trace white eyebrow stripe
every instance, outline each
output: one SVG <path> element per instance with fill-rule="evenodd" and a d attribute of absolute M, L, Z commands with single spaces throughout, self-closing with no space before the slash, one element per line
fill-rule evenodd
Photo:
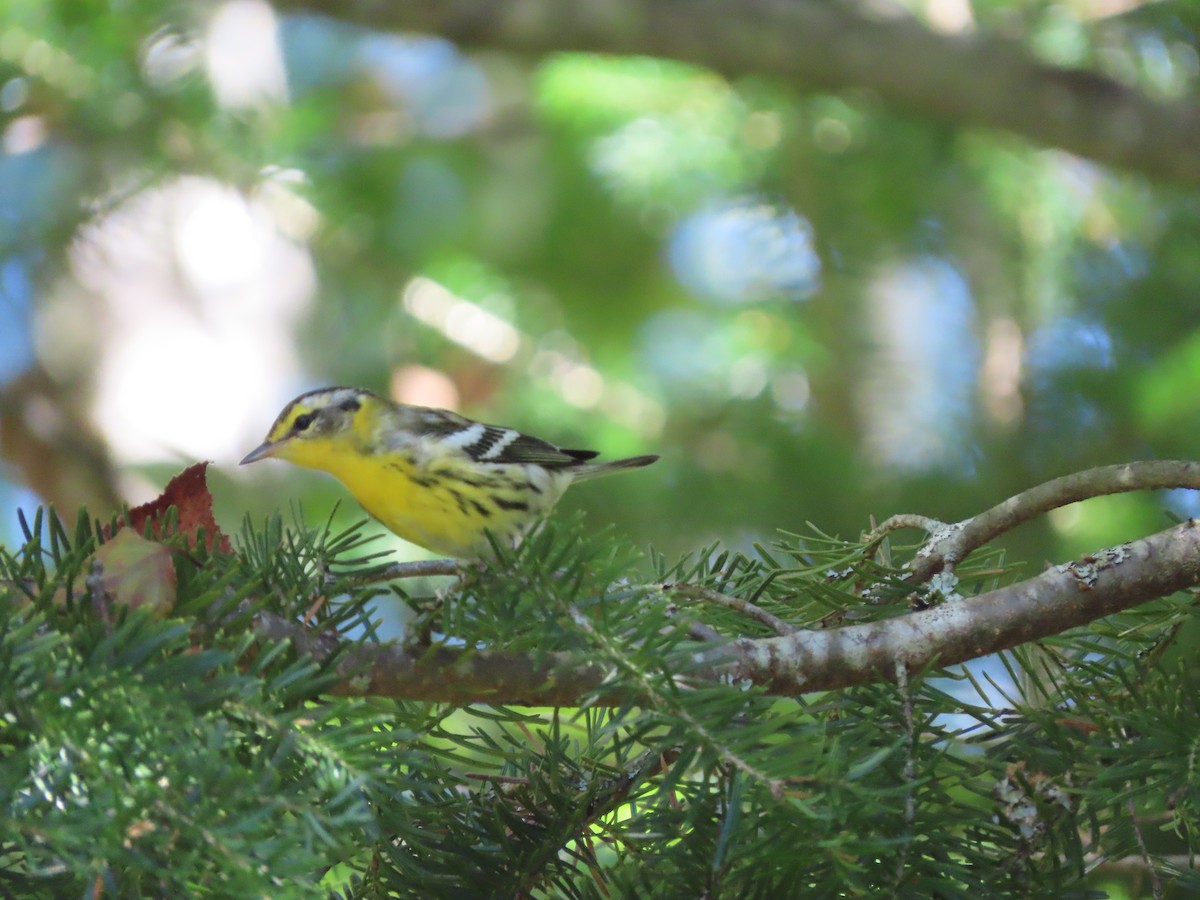
<path fill-rule="evenodd" d="M 520 437 L 520 432 L 512 429 L 506 429 L 503 435 L 494 444 L 478 457 L 478 459 L 485 460 L 498 458 L 512 443 Z"/>
<path fill-rule="evenodd" d="M 349 400 L 357 400 L 358 396 L 358 391 L 354 389 L 346 388 L 333 391 L 329 393 L 330 406 L 339 406 L 343 403 Z"/>
<path fill-rule="evenodd" d="M 486 433 L 486 429 L 484 425 L 480 423 L 473 423 L 468 427 L 453 433 L 445 437 L 444 440 L 447 444 L 464 449 L 476 443 L 482 439 Z"/>

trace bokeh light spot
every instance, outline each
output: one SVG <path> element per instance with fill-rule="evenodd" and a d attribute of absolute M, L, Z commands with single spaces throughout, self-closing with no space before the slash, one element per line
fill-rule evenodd
<path fill-rule="evenodd" d="M 513 358 L 520 348 L 520 334 L 514 326 L 479 305 L 458 296 L 442 285 L 428 278 L 418 277 L 411 280 L 402 293 L 403 308 L 416 319 L 435 328 L 457 344 L 494 363 L 503 363 Z"/>
<path fill-rule="evenodd" d="M 882 465 L 915 471 L 970 470 L 972 454 L 968 436 L 979 366 L 979 347 L 974 331 L 974 307 L 966 280 L 954 266 L 939 257 L 925 257 L 896 264 L 883 269 L 870 287 L 868 328 L 876 351 L 870 361 L 870 368 L 859 387 L 859 403 L 863 413 L 867 453 Z"/>
<path fill-rule="evenodd" d="M 803 300 L 819 287 L 820 260 L 814 248 L 811 225 L 794 211 L 747 197 L 698 212 L 680 222 L 671 238 L 668 252 L 670 264 L 678 280 L 698 296 L 725 304 L 738 304 L 780 299 Z"/>
<path fill-rule="evenodd" d="M 452 410 L 458 410 L 460 403 L 460 394 L 452 379 L 442 371 L 418 365 L 407 365 L 395 370 L 392 375 L 390 385 L 391 396 L 400 403 Z"/>

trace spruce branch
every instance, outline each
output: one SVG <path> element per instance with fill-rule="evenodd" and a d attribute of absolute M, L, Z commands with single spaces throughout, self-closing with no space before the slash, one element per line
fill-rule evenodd
<path fill-rule="evenodd" d="M 380 572 L 357 530 L 284 532 L 275 519 L 248 534 L 240 555 L 202 549 L 177 554 L 177 601 L 167 618 L 95 597 L 121 593 L 88 577 L 96 550 L 120 545 L 92 529 L 38 543 L 34 527 L 19 555 L 0 555 L 0 711 L 9 724 L 0 774 L 0 828 L 18 839 L 4 865 L 25 874 L 57 865 L 76 893 L 91 883 L 144 892 L 197 884 L 257 895 L 285 878 L 322 897 L 349 873 L 356 895 L 465 893 L 647 895 L 649 871 L 677 893 L 775 894 L 790 885 L 884 896 L 996 887 L 1032 890 L 1077 879 L 1107 853 L 1156 874 L 1165 891 L 1179 870 L 1168 855 L 1189 847 L 1195 797 L 1187 792 L 1200 724 L 1197 683 L 1187 650 L 1195 603 L 1159 603 L 1039 647 L 1000 656 L 1014 682 L 1027 673 L 1046 703 L 968 706 L 920 672 L 1049 635 L 1200 583 L 1200 525 L 1190 521 L 976 596 L 913 612 L 869 601 L 910 591 L 898 563 L 863 555 L 863 544 L 824 535 L 751 558 L 711 549 L 656 572 L 652 584 L 630 580 L 631 556 L 579 530 L 540 529 L 516 553 L 473 566 L 447 592 L 444 643 L 379 643 L 371 619 L 373 589 L 355 579 Z M 984 808 L 1002 771 L 1029 810 L 1020 821 L 992 821 Z M 1153 814 L 1189 830 L 1186 840 L 1165 846 L 1140 831 Z M 263 802 L 295 819 L 287 833 L 264 839 Z M 883 685 L 780 704 L 773 696 L 874 683 Z M 504 704 L 584 707 L 563 724 L 559 712 L 506 709 Z M 986 550 L 958 567 L 977 586 Z M 352 699 L 367 695 L 444 702 L 383 704 Z M 114 821 L 106 796 L 138 800 Z M 777 850 L 806 840 L 813 853 L 785 858 Z M 1149 816 L 1129 830 L 1127 796 Z M 750 616 L 762 637 L 729 638 Z M 831 607 L 853 626 L 822 628 Z M 946 724 L 947 713 L 971 717 L 982 727 Z M 973 741 L 988 743 L 985 754 L 956 754 Z M 868 869 L 847 868 L 845 859 L 873 859 Z M 621 852 L 598 857 L 599 840 Z M 1036 847 L 1019 829 L 1036 828 Z"/>
<path fill-rule="evenodd" d="M 597 630 L 585 616 L 573 611 L 573 620 L 579 628 L 588 634 L 598 646 L 602 647 L 616 664 L 623 667 L 636 686 L 637 701 L 664 711 L 668 711 L 691 731 L 693 737 L 697 738 L 727 765 L 742 772 L 755 781 L 764 785 L 775 799 L 780 800 L 784 797 L 784 785 L 782 781 L 772 778 L 754 766 L 729 747 L 703 723 L 688 710 L 673 702 L 654 677 L 638 668 L 625 658 L 620 647 L 614 644 L 608 636 Z"/>
<path fill-rule="evenodd" d="M 1200 527 L 1192 519 L 1151 536 L 1114 547 L 1053 568 L 1022 582 L 886 620 L 831 629 L 803 631 L 788 637 L 736 641 L 722 649 L 732 655 L 724 671 L 735 679 L 746 678 L 774 692 L 789 695 L 892 679 L 895 660 L 903 660 L 911 673 L 930 665 L 949 666 L 1049 636 L 1200 583 Z"/>
<path fill-rule="evenodd" d="M 1200 583 L 1200 526 L 1192 519 L 1158 533 L 1060 565 L 1016 584 L 886 620 L 827 629 L 803 630 L 780 637 L 735 639 L 719 646 L 697 645 L 698 666 L 688 672 L 688 678 L 725 678 L 760 685 L 770 693 L 786 696 L 893 680 L 899 661 L 912 673 L 932 665 L 949 666 L 1053 635 Z M 528 653 L 443 646 L 415 647 L 397 643 L 352 644 L 331 633 L 313 634 L 301 625 L 264 611 L 254 616 L 254 629 L 263 638 L 292 641 L 297 650 L 323 663 L 336 658 L 337 683 L 330 689 L 333 694 L 356 696 L 370 695 L 461 704 L 481 702 L 549 706 L 576 706 L 588 696 L 593 704 L 616 705 L 632 699 L 620 691 L 600 691 L 612 668 L 570 652 Z"/>

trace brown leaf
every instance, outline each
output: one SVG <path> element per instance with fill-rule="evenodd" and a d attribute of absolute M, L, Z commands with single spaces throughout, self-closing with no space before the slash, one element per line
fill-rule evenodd
<path fill-rule="evenodd" d="M 200 527 L 204 529 L 207 548 L 225 553 L 232 553 L 232 546 L 216 524 L 212 511 L 212 497 L 206 485 L 207 461 L 191 466 L 172 479 L 158 498 L 131 510 L 126 519 L 128 526 L 138 533 L 144 533 L 148 522 L 153 534 L 161 536 L 161 523 L 168 509 L 174 507 L 178 512 L 179 531 L 187 537 L 189 545 L 195 545 Z"/>
<path fill-rule="evenodd" d="M 170 614 L 176 599 L 176 573 L 170 549 L 163 544 L 147 540 L 129 528 L 123 528 L 117 535 L 97 549 L 94 557 L 99 589 L 115 603 L 135 608 L 146 607 L 154 615 L 161 618 Z"/>

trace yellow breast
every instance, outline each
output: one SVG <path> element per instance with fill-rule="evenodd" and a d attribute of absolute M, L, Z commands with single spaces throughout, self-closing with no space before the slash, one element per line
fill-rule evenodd
<path fill-rule="evenodd" d="M 501 465 L 482 470 L 477 467 L 466 468 L 453 457 L 416 463 L 411 456 L 398 452 L 375 454 L 350 451 L 329 441 L 306 441 L 289 457 L 293 463 L 328 472 L 338 478 L 367 512 L 399 537 L 442 555 L 470 558 L 486 555 L 490 550 L 487 532 L 503 542 L 513 540 L 554 505 L 570 482 L 569 475 L 548 479 L 531 491 L 526 467 Z"/>
<path fill-rule="evenodd" d="M 471 508 L 460 509 L 448 490 L 433 483 L 426 485 L 414 480 L 413 465 L 399 456 L 384 463 L 378 459 L 357 460 L 335 473 L 365 509 L 383 525 L 404 539 L 438 553 L 457 557 L 478 555 L 487 548 L 485 517 L 470 514 Z M 484 545 L 477 553 L 476 544 Z"/>

